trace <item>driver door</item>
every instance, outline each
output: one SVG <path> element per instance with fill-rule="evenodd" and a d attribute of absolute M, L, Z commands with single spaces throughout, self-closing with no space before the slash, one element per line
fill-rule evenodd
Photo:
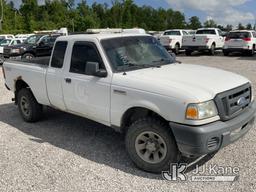
<path fill-rule="evenodd" d="M 67 110 L 80 115 L 103 123 L 108 125 L 110 121 L 110 98 L 111 80 L 111 76 L 109 75 L 105 78 L 101 78 L 89 75 L 87 75 L 85 71 L 87 62 L 97 62 L 100 64 L 100 68 L 105 69 L 103 62 L 97 48 L 95 44 L 91 42 L 81 41 L 75 41 L 72 50 L 71 60 L 70 63 L 66 63 L 66 66 L 71 66 L 67 69 L 65 69 L 64 76 L 62 80 L 62 83 L 64 100 Z"/>

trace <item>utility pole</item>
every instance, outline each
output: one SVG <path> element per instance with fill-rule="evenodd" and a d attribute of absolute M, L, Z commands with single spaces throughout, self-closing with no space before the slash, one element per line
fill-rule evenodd
<path fill-rule="evenodd" d="M 1 6 L 1 12 L 0 25 L 0 31 L 2 31 L 3 15 L 3 0 L 0 0 Z"/>

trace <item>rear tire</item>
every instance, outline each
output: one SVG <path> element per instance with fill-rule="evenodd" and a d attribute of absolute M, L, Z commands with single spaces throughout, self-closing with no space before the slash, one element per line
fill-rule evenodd
<path fill-rule="evenodd" d="M 255 52 L 255 44 L 252 48 L 252 50 L 249 50 L 247 55 L 250 56 L 254 56 Z"/>
<path fill-rule="evenodd" d="M 215 46 L 214 42 L 211 46 L 210 51 L 209 49 L 209 54 L 213 56 L 215 55 Z"/>
<path fill-rule="evenodd" d="M 224 57 L 225 56 L 229 56 L 230 52 L 226 50 L 223 50 Z"/>
<path fill-rule="evenodd" d="M 152 118 L 144 118 L 136 121 L 130 126 L 126 134 L 125 141 L 127 150 L 130 157 L 136 166 L 143 170 L 150 172 L 159 173 L 163 171 L 169 170 L 170 163 L 177 163 L 179 153 L 177 147 L 175 139 L 170 129 L 166 124 L 159 120 Z"/>
<path fill-rule="evenodd" d="M 23 119 L 27 122 L 34 122 L 38 121 L 41 117 L 42 113 L 42 105 L 39 104 L 36 100 L 34 96 L 30 90 L 26 88 L 23 88 L 18 92 L 17 97 L 18 101 L 17 102 L 19 110 L 20 113 Z"/>
<path fill-rule="evenodd" d="M 193 51 L 189 50 L 185 50 L 185 55 L 187 56 L 191 56 Z"/>

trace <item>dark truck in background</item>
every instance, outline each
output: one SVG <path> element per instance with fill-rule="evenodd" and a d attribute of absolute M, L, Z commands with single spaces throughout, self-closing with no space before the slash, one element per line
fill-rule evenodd
<path fill-rule="evenodd" d="M 31 36 L 27 39 L 21 44 L 16 45 L 8 46 L 4 48 L 4 52 L 3 54 L 5 59 L 12 58 L 23 58 L 30 59 L 35 57 L 50 56 L 54 44 L 56 40 L 60 35 L 58 34 L 44 35 L 46 34 L 37 34 L 32 36 Z"/>

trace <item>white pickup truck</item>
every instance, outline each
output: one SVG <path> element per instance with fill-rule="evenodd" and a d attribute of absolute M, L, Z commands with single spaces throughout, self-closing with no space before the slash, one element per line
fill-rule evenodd
<path fill-rule="evenodd" d="M 190 56 L 194 51 L 207 51 L 211 54 L 209 55 L 213 55 L 215 54 L 215 50 L 222 49 L 223 49 L 224 43 L 224 34 L 220 29 L 214 28 L 201 28 L 196 31 L 196 34 L 188 36 L 184 36 L 183 38 L 183 42 L 182 49 L 184 49 L 186 54 L 186 55 Z"/>
<path fill-rule="evenodd" d="M 111 34 L 96 34 L 94 35 L 73 35 L 65 37 L 59 37 L 56 42 L 49 63 L 42 59 L 32 60 L 28 62 L 22 61 L 6 61 L 3 65 L 3 69 L 6 87 L 13 92 L 15 96 L 14 100 L 23 119 L 28 122 L 34 122 L 40 119 L 42 111 L 42 106 L 48 106 L 87 118 L 111 127 L 125 134 L 126 148 L 131 158 L 138 167 L 146 171 L 157 172 L 170 169 L 168 164 L 178 162 L 180 155 L 197 156 L 214 153 L 245 135 L 254 123 L 256 106 L 253 99 L 252 86 L 248 79 L 233 73 L 209 67 L 178 63 L 154 37 L 147 35 Z"/>
<path fill-rule="evenodd" d="M 182 45 L 183 36 L 188 35 L 190 34 L 184 30 L 176 29 L 173 30 L 166 30 L 159 38 L 160 42 L 167 50 L 171 50 L 176 54 L 178 54 L 180 49 L 181 49 Z"/>

